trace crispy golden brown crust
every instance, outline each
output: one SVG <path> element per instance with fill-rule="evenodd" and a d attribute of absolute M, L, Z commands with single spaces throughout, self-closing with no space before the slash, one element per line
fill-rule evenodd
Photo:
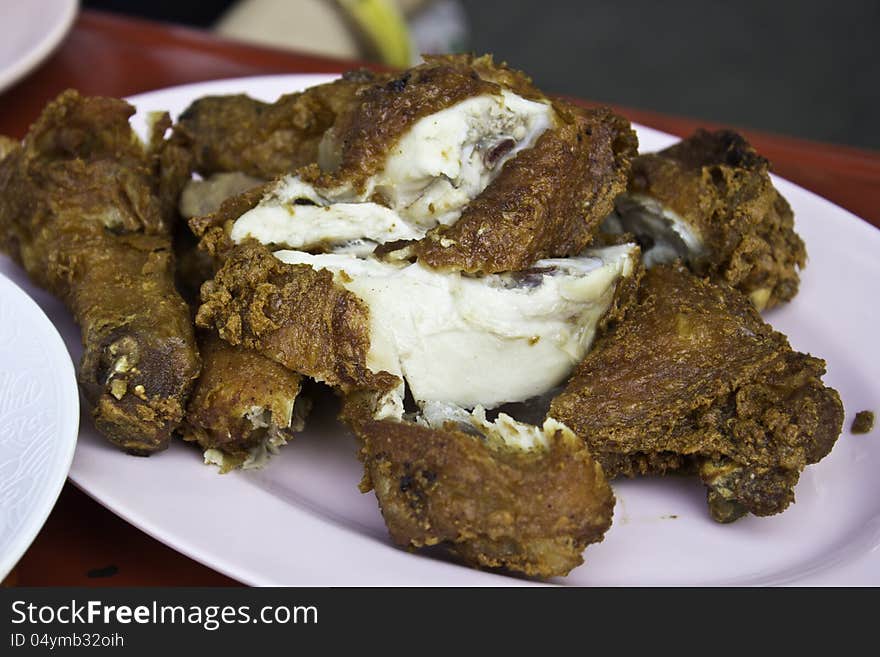
<path fill-rule="evenodd" d="M 184 439 L 198 442 L 203 449 L 219 449 L 236 462 L 243 462 L 252 450 L 260 447 L 269 439 L 288 441 L 293 435 L 295 421 L 293 410 L 300 388 L 302 376 L 251 350 L 233 346 L 208 333 L 202 333 L 199 340 L 202 370 L 187 407 L 186 417 L 181 429 Z"/>
<path fill-rule="evenodd" d="M 338 113 L 354 101 L 359 89 L 385 76 L 364 71 L 355 71 L 334 82 L 313 87 L 303 92 L 284 95 L 271 105 L 243 95 L 203 97 L 192 103 L 181 115 L 174 129 L 174 140 L 186 147 L 195 156 L 196 170 L 205 175 L 220 172 L 240 171 L 259 178 L 268 179 L 317 160 L 318 147 L 324 132 L 335 122 Z"/>
<path fill-rule="evenodd" d="M 613 198 L 625 189 L 631 158 L 636 155 L 637 139 L 628 122 L 605 109 L 584 110 L 556 100 L 554 108 L 559 123 L 540 136 L 536 144 L 505 164 L 497 178 L 468 206 L 453 226 L 440 226 L 412 246 L 412 253 L 430 267 L 474 273 L 491 273 L 523 269 L 542 257 L 576 255 L 591 242 L 601 220 L 613 210 Z M 503 85 L 532 98 L 544 98 L 524 75 L 484 57 L 446 56 L 428 58 L 427 62 L 387 81 L 380 81 L 359 89 L 356 103 L 350 103 L 327 133 L 321 159 L 324 171 L 313 163 L 296 172 L 301 179 L 326 189 L 345 187 L 362 191 L 368 178 L 381 168 L 395 144 L 420 119 L 475 95 L 500 93 Z M 263 190 L 253 190 L 209 216 L 193 218 L 189 224 L 211 253 L 220 256 L 232 246 L 228 237 L 234 220 L 258 203 Z"/>
<path fill-rule="evenodd" d="M 759 311 L 789 300 L 797 293 L 799 281 L 798 270 L 806 265 L 806 253 L 804 243 L 794 230 L 793 213 L 788 203 L 773 186 L 769 174 L 769 164 L 737 133 L 726 131 L 711 132 L 700 130 L 690 137 L 658 153 L 641 155 L 633 161 L 630 191 L 651 196 L 674 211 L 699 232 L 704 242 L 705 254 L 688 262 L 694 272 L 729 284 L 752 298 Z"/>
<path fill-rule="evenodd" d="M 234 248 L 214 278 L 202 287 L 202 302 L 195 320 L 198 326 L 215 330 L 227 342 L 254 350 L 292 370 L 346 391 L 358 389 L 389 390 L 397 386 L 399 379 L 386 372 L 373 373 L 366 365 L 366 356 L 370 346 L 369 308 L 356 296 L 335 283 L 330 272 L 303 265 L 288 265 L 275 258 L 266 247 L 250 243 Z"/>
<path fill-rule="evenodd" d="M 484 80 L 494 83 L 506 88 L 523 97 L 531 99 L 542 99 L 546 96 L 535 87 L 530 76 L 522 71 L 509 67 L 506 62 L 496 63 L 492 55 L 488 54 L 479 56 L 471 54 L 453 54 L 449 55 L 425 55 L 424 59 L 428 64 L 445 63 L 460 67 L 471 67 Z"/>
<path fill-rule="evenodd" d="M 67 185 L 88 220 L 96 220 L 118 232 L 142 232 L 152 234 L 167 234 L 171 226 L 157 198 L 157 186 L 153 178 L 153 162 L 129 126 L 128 119 L 135 109 L 123 101 L 109 98 L 84 98 L 74 91 L 66 91 L 46 107 L 21 146 L 12 150 L 5 161 L 3 184 L 6 192 L 3 196 L 6 250 L 14 255 L 46 224 L 52 222 L 51 206 L 66 204 L 61 193 L 49 197 L 50 185 Z"/>
<path fill-rule="evenodd" d="M 183 417 L 184 405 L 199 368 L 190 310 L 175 290 L 171 249 L 167 238 L 137 234 L 108 237 L 105 229 L 89 236 L 82 228 L 57 234 L 57 240 L 42 242 L 40 249 L 57 247 L 56 254 L 62 254 L 63 261 L 52 259 L 50 267 L 64 268 L 71 279 L 70 287 L 64 298 L 82 329 L 84 352 L 77 375 L 86 396 L 95 406 L 93 413 L 96 427 L 113 442 L 129 451 L 143 453 L 166 448 L 171 433 Z"/>
<path fill-rule="evenodd" d="M 466 207 L 459 219 L 452 226 L 439 226 L 415 245 L 415 252 L 424 264 L 440 269 L 487 273 L 520 270 L 545 257 L 563 257 L 577 254 L 591 242 L 601 221 L 612 211 L 614 198 L 625 189 L 631 158 L 636 155 L 637 140 L 629 122 L 605 109 L 582 110 L 558 101 L 554 103 L 561 124 L 544 132 L 533 148 L 520 153 L 505 165 L 496 179 Z"/>
<path fill-rule="evenodd" d="M 19 261 L 36 282 L 64 300 L 81 327 L 84 352 L 78 371 L 78 379 L 92 405 L 96 426 L 114 443 L 131 452 L 147 453 L 164 448 L 183 414 L 184 404 L 199 367 L 189 310 L 174 288 L 169 217 L 160 196 L 156 159 L 143 148 L 127 122 L 134 109 L 122 100 L 83 97 L 67 91 L 48 106 L 21 146 L 0 164 L 0 222 L 4 249 Z"/>
<path fill-rule="evenodd" d="M 410 69 L 387 81 L 383 80 L 360 90 L 357 103 L 351 103 L 341 112 L 332 128 L 327 132 L 325 147 L 321 154 L 321 163 L 326 172 L 314 180 L 320 187 L 331 188 L 344 184 L 361 192 L 367 179 L 382 167 L 390 151 L 415 122 L 426 116 L 440 111 L 468 98 L 487 93 L 500 93 L 498 84 L 483 80 L 478 73 L 465 59 L 440 57 Z"/>
<path fill-rule="evenodd" d="M 388 421 L 368 421 L 353 424 L 356 434 L 364 442 L 361 455 L 365 465 L 364 492 L 373 487 L 392 538 L 398 545 L 414 548 L 442 544 L 471 566 L 501 568 L 544 577 L 564 575 L 584 561 L 581 554 L 588 544 L 600 541 L 611 522 L 615 499 L 599 466 L 594 462 L 582 443 L 568 432 L 558 431 L 547 450 L 524 451 L 499 445 L 456 429 L 451 423 L 442 429 L 431 429 L 411 423 Z"/>
<path fill-rule="evenodd" d="M 863 410 L 856 413 L 851 425 L 851 432 L 854 434 L 865 434 L 870 433 L 874 425 L 874 412 L 867 410 Z"/>
<path fill-rule="evenodd" d="M 564 392 L 552 402 L 550 413 L 584 439 L 609 476 L 634 475 L 683 468 L 696 468 L 709 488 L 710 509 L 717 520 L 733 520 L 746 511 L 764 516 L 784 510 L 794 498 L 792 489 L 803 467 L 824 457 L 832 448 L 842 428 L 843 409 L 837 392 L 823 385 L 824 361 L 792 350 L 785 337 L 763 322 L 747 299 L 731 288 L 708 283 L 679 268 L 658 265 L 647 273 L 639 293 L 639 302 L 613 332 L 602 338 L 577 369 Z"/>

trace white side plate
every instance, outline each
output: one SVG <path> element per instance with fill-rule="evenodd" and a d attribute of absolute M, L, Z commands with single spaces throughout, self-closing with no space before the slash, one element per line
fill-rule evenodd
<path fill-rule="evenodd" d="M 69 31 L 77 12 L 78 0 L 73 0 L 0 0 L 0 16 L 3 22 L 2 35 L 0 42 L 0 91 L 12 85 L 36 67 L 54 51 Z"/>
<path fill-rule="evenodd" d="M 0 274 L 0 581 L 7 575 L 37 535 L 55 503 L 68 474 L 73 457 L 79 423 L 79 401 L 73 366 L 64 343 L 52 323 L 31 298 L 4 276 Z"/>
<path fill-rule="evenodd" d="M 774 180 L 795 209 L 798 230 L 805 240 L 810 257 L 799 295 L 792 303 L 767 315 L 769 321 L 789 336 L 794 347 L 824 357 L 828 363 L 827 383 L 840 391 L 848 413 L 844 432 L 829 458 L 807 469 L 796 489 L 797 503 L 781 515 L 763 519 L 748 517 L 730 525 L 718 525 L 708 517 L 703 486 L 696 479 L 674 478 L 614 482 L 618 499 L 614 522 L 603 543 L 586 548 L 585 564 L 557 583 L 579 585 L 880 584 L 880 434 L 863 436 L 850 435 L 848 427 L 856 411 L 880 408 L 880 347 L 875 334 L 880 323 L 876 287 L 880 274 L 880 232 L 844 210 L 784 180 Z M 325 409 L 265 470 L 223 475 L 202 464 L 199 451 L 177 442 L 166 453 L 139 459 L 119 453 L 96 434 L 88 417 L 83 418 L 71 477 L 80 487 L 116 513 L 172 547 L 242 582 L 265 585 L 522 585 L 529 581 L 461 567 L 434 556 L 410 554 L 391 545 L 373 494 L 361 495 L 356 488 L 362 473 L 352 437 L 332 419 L 332 409 Z M 156 91 L 130 98 L 139 111 L 135 126 L 143 132 L 145 112 L 164 109 L 179 114 L 193 99 L 207 94 L 246 93 L 266 100 L 330 79 L 326 76 L 290 75 L 218 81 Z M 0 268 L 37 298 L 61 331 L 75 360 L 80 356 L 79 333 L 62 306 L 29 284 L 23 273 L 7 260 L 0 260 Z M 642 150 L 655 150 L 676 141 L 672 136 L 638 126 Z"/>

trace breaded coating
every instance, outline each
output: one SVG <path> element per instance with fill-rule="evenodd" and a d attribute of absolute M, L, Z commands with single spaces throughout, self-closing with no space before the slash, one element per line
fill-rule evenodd
<path fill-rule="evenodd" d="M 254 351 L 227 343 L 211 332 L 202 331 L 197 336 L 203 368 L 191 395 L 180 433 L 185 440 L 197 442 L 204 451 L 206 462 L 218 465 L 221 471 L 262 466 L 267 459 L 304 427 L 304 417 L 310 405 L 308 400 L 299 396 L 303 376 Z M 187 185 L 180 200 L 181 215 L 188 216 L 216 212 L 226 199 L 261 183 L 258 179 L 239 173 L 221 173 Z M 189 291 L 197 309 L 200 287 L 214 276 L 215 260 L 203 250 L 196 248 L 197 240 L 187 228 L 175 240 L 178 285 Z"/>
<path fill-rule="evenodd" d="M 317 160 L 319 144 L 325 131 L 332 125 L 341 111 L 355 101 L 358 91 L 366 85 L 386 76 L 365 71 L 355 71 L 345 75 L 339 80 L 280 97 L 275 103 L 265 103 L 244 95 L 206 96 L 194 101 L 180 116 L 174 128 L 174 140 L 188 148 L 195 157 L 196 169 L 201 175 L 239 171 L 258 178 L 269 179 Z"/>
<path fill-rule="evenodd" d="M 757 309 L 762 310 L 792 299 L 797 292 L 799 281 L 798 269 L 806 265 L 806 252 L 803 240 L 795 233 L 793 213 L 788 203 L 773 186 L 769 173 L 769 163 L 739 134 L 729 131 L 699 131 L 692 136 L 658 153 L 641 155 L 633 161 L 629 193 L 653 199 L 679 216 L 701 244 L 700 249 L 687 255 L 685 261 L 696 274 L 727 283 L 751 298 Z"/>
<path fill-rule="evenodd" d="M 250 242 L 233 250 L 213 280 L 206 282 L 202 289 L 202 304 L 195 320 L 199 327 L 215 330 L 223 340 L 258 352 L 289 369 L 348 392 L 356 389 L 391 390 L 399 384 L 399 378 L 386 372 L 373 373 L 367 366 L 366 359 L 370 344 L 369 309 L 360 298 L 335 283 L 329 270 L 317 270 L 305 265 L 288 265 L 275 258 L 267 248 Z"/>
<path fill-rule="evenodd" d="M 564 392 L 552 401 L 550 413 L 584 439 L 609 476 L 629 476 L 682 469 L 698 472 L 708 489 L 709 508 L 716 521 L 729 522 L 748 512 L 762 517 L 783 511 L 794 499 L 793 488 L 803 468 L 828 455 L 842 429 L 843 409 L 838 393 L 822 384 L 824 361 L 792 350 L 786 338 L 763 321 L 749 301 L 734 289 L 699 279 L 681 267 L 661 265 L 647 271 L 639 292 L 639 302 L 613 332 L 603 337 L 576 370 Z"/>
<path fill-rule="evenodd" d="M 451 226 L 438 226 L 414 246 L 414 252 L 423 263 L 434 268 L 479 273 L 523 270 L 540 258 L 576 255 L 591 243 L 601 221 L 612 211 L 614 198 L 625 189 L 631 158 L 636 155 L 637 140 L 629 122 L 605 109 L 584 111 L 557 100 L 554 104 L 561 125 L 544 132 L 532 149 L 525 150 L 505 165 L 496 179 L 465 208 L 460 218 Z"/>
<path fill-rule="evenodd" d="M 588 544 L 600 541 L 611 523 L 615 498 L 598 464 L 592 459 L 583 442 L 558 423 L 547 424 L 547 445 L 526 449 L 507 444 L 501 435 L 491 431 L 484 434 L 472 427 L 465 429 L 451 422 L 440 428 L 431 428 L 410 422 L 385 421 L 353 422 L 355 433 L 363 442 L 361 457 L 366 467 L 362 491 L 374 490 L 393 541 L 401 546 L 413 548 L 441 544 L 470 566 L 501 568 L 541 577 L 562 576 L 583 562 L 582 552 Z"/>
<path fill-rule="evenodd" d="M 212 458 L 224 472 L 243 465 L 260 465 L 268 453 L 285 444 L 303 425 L 303 416 L 294 412 L 302 379 L 300 375 L 253 351 L 230 345 L 211 334 L 202 334 L 199 340 L 202 370 L 187 407 L 186 418 L 180 430 L 184 439 L 197 442 L 206 452 L 206 459 Z"/>
<path fill-rule="evenodd" d="M 82 329 L 82 341 L 85 349 L 79 368 L 79 381 L 88 399 L 94 404 L 93 415 L 96 427 L 117 445 L 132 453 L 147 453 L 166 448 L 172 431 L 182 418 L 185 401 L 200 369 L 190 311 L 175 289 L 171 249 L 167 238 L 137 234 L 108 237 L 106 230 L 98 229 L 90 235 L 84 228 L 56 233 L 56 239 L 46 241 L 39 248 L 57 246 L 55 253 L 62 257 L 48 265 L 63 270 L 74 282 L 66 292 L 63 284 L 50 288 L 65 300 Z"/>
<path fill-rule="evenodd" d="M 874 425 L 874 414 L 872 411 L 864 410 L 856 413 L 856 415 L 851 424 L 851 432 L 854 434 L 865 434 L 870 433 Z"/>
<path fill-rule="evenodd" d="M 327 239 L 298 244 L 294 228 L 289 242 L 283 241 L 284 228 L 260 237 L 266 225 L 298 222 L 299 206 L 372 203 L 393 209 L 399 216 L 385 231 L 369 225 L 361 240 L 378 245 L 376 255 L 390 259 L 415 258 L 435 269 L 472 273 L 494 273 L 522 270 L 541 258 L 576 255 L 591 243 L 603 219 L 612 211 L 614 198 L 625 190 L 631 159 L 637 152 L 637 139 L 628 121 L 605 109 L 587 110 L 544 97 L 523 74 L 493 63 L 490 57 L 438 56 L 393 78 L 362 87 L 324 136 L 317 161 L 266 188 L 254 189 L 212 215 L 195 218 L 189 223 L 208 251 L 221 256 L 233 245 L 231 234 L 237 219 L 260 204 L 263 219 L 241 230 L 264 242 L 311 251 L 335 248 L 333 227 L 346 223 L 333 214 L 319 215 L 326 223 Z M 406 140 L 426 129 L 423 120 L 436 115 L 435 125 L 446 126 L 428 142 L 448 143 L 446 149 L 428 156 Z M 468 124 L 441 113 L 454 107 L 465 116 L 474 109 L 461 103 L 477 99 L 488 104 L 483 123 Z M 289 189 L 309 190 L 305 197 L 285 197 Z M 391 236 L 400 229 L 407 239 L 400 244 Z M 511 100 L 511 91 L 519 92 L 531 100 Z M 470 126 L 463 135 L 458 120 Z"/>
<path fill-rule="evenodd" d="M 163 184 L 157 170 L 161 159 L 146 151 L 128 124 L 134 109 L 124 101 L 106 98 L 85 98 L 70 90 L 48 105 L 21 145 L 0 164 L 0 224 L 3 249 L 21 263 L 33 280 L 62 299 L 68 306 L 81 329 L 84 351 L 78 372 L 79 382 L 92 405 L 96 427 L 118 446 L 132 453 L 146 454 L 166 447 L 172 431 L 182 419 L 185 401 L 200 368 L 189 309 L 175 289 L 169 215 L 160 195 L 179 178 L 169 172 Z"/>
<path fill-rule="evenodd" d="M 347 104 L 328 131 L 317 160 L 325 174 L 315 180 L 322 187 L 330 188 L 344 184 L 357 191 L 362 191 L 368 178 L 379 171 L 391 150 L 418 120 L 452 106 L 466 99 L 483 94 L 499 93 L 500 87 L 495 83 L 482 79 L 467 57 L 432 57 L 425 63 L 407 70 L 393 78 L 380 80 L 361 89 L 358 94 L 358 102 Z M 483 65 L 486 70 L 491 69 L 491 59 Z"/>

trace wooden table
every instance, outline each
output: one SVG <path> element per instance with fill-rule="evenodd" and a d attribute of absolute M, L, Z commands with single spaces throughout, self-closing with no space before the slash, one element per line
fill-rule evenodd
<path fill-rule="evenodd" d="M 194 30 L 83 11 L 62 47 L 33 74 L 0 96 L 0 134 L 21 137 L 47 101 L 66 88 L 76 88 L 86 94 L 124 96 L 168 86 L 212 79 L 275 73 L 312 72 L 341 72 L 354 64 L 300 54 L 250 47 Z M 231 585 L 236 582 L 172 550 L 123 521 L 68 483 L 42 531 L 8 580 L 11 585 Z M 880 153 L 742 130 L 755 146 L 774 163 L 775 172 L 825 197 L 880 226 Z M 619 107 L 618 111 L 635 121 L 675 134 L 686 135 L 699 126 L 713 127 L 705 122 Z"/>

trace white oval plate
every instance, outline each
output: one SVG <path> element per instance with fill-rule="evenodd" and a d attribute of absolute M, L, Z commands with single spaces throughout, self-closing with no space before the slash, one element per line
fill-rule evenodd
<path fill-rule="evenodd" d="M 880 277 L 880 232 L 839 207 L 782 179 L 774 180 L 796 211 L 798 232 L 805 238 L 810 256 L 798 297 L 790 304 L 767 315 L 768 320 L 789 336 L 795 348 L 822 356 L 828 361 L 827 383 L 840 391 L 847 410 L 846 427 L 831 455 L 805 472 L 796 490 L 798 502 L 783 514 L 768 518 L 747 517 L 731 525 L 717 525 L 707 514 L 704 487 L 694 479 L 674 478 L 613 482 L 618 499 L 614 522 L 603 543 L 586 548 L 585 563 L 557 583 L 575 585 L 880 584 L 880 435 L 854 436 L 847 430 L 856 410 L 876 409 L 880 400 L 880 347 L 875 336 L 880 321 L 875 287 Z M 353 439 L 327 412 L 319 412 L 306 430 L 263 470 L 221 475 L 202 464 L 198 450 L 178 442 L 166 452 L 146 459 L 125 456 L 97 436 L 88 417 L 83 419 L 71 477 L 81 488 L 125 519 L 174 548 L 244 583 L 267 585 L 523 585 L 526 580 L 466 568 L 432 556 L 410 554 L 391 545 L 373 494 L 361 495 L 356 488 L 362 474 Z M 208 94 L 246 93 L 265 100 L 327 80 L 333 76 L 289 75 L 218 81 L 159 90 L 130 98 L 140 111 L 134 125 L 143 132 L 145 112 L 164 109 L 179 114 L 193 99 Z M 61 306 L 33 287 L 7 259 L 0 268 L 38 297 L 66 340 L 74 359 L 80 355 L 79 333 Z M 675 137 L 637 126 L 643 150 L 655 150 L 676 141 Z"/>
<path fill-rule="evenodd" d="M 34 300 L 4 276 L 0 274 L 0 580 L 6 577 L 40 530 L 55 503 L 65 481 L 73 458 L 79 422 L 79 401 L 73 365 L 61 336 Z"/>
<path fill-rule="evenodd" d="M 0 91 L 12 85 L 36 67 L 54 51 L 64 38 L 70 29 L 77 12 L 78 0 L 30 0 L 26 3 L 19 0 L 0 0 L 0 15 L 3 21 L 3 32 L 0 41 Z"/>

